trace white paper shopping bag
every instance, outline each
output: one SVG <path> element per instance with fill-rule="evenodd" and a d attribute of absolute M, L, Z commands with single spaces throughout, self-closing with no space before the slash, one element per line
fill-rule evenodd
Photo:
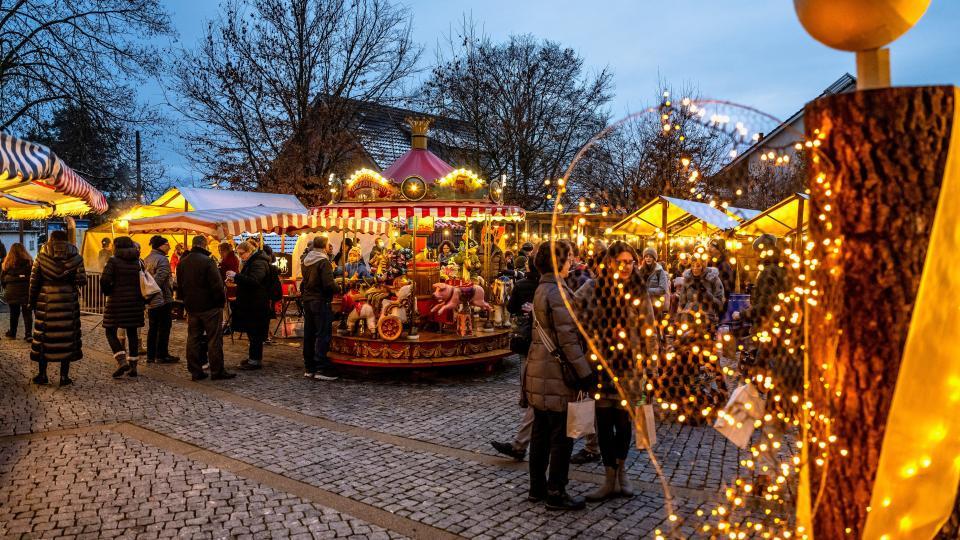
<path fill-rule="evenodd" d="M 577 401 L 568 403 L 567 408 L 567 426 L 566 431 L 568 437 L 576 439 L 586 435 L 595 433 L 595 401 L 587 397 L 581 392 L 578 397 Z"/>
<path fill-rule="evenodd" d="M 714 428 L 741 449 L 746 448 L 755 429 L 755 422 L 763 417 L 764 405 L 755 386 L 751 383 L 739 387 L 734 391 L 725 407 L 718 413 L 719 417 L 715 423 Z"/>

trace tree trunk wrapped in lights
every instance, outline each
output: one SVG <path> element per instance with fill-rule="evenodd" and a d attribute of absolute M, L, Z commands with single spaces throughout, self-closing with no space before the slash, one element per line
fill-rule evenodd
<path fill-rule="evenodd" d="M 956 103 L 954 87 L 947 87 L 891 88 L 831 96 L 807 105 L 805 119 L 808 140 L 817 146 L 810 168 L 811 203 L 810 238 L 813 248 L 807 258 L 815 263 L 809 277 L 819 294 L 809 313 L 809 351 L 809 397 L 814 415 L 826 415 L 830 421 L 813 420 L 810 461 L 825 460 L 811 469 L 814 537 L 834 538 L 848 529 L 853 539 L 863 536 L 896 384 L 914 311 L 947 164 Z M 944 485 L 944 490 L 956 490 L 956 486 Z M 923 339 L 937 339 L 941 336 L 927 335 Z"/>

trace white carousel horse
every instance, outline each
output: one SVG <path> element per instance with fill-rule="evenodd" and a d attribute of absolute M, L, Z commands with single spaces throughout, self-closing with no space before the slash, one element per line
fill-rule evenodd
<path fill-rule="evenodd" d="M 386 298 L 382 301 L 379 318 L 382 319 L 390 315 L 396 315 L 402 323 L 407 324 L 407 310 L 404 301 L 410 298 L 413 292 L 413 284 L 410 283 L 401 287 L 396 293 L 397 299 Z"/>

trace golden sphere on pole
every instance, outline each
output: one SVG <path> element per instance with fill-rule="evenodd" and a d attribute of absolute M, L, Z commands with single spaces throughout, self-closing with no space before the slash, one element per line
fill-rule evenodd
<path fill-rule="evenodd" d="M 825 45 L 837 49 L 855 52 L 881 48 L 900 37 L 919 21 L 929 6 L 931 0 L 794 0 L 794 6 L 800 22 L 810 35 Z"/>

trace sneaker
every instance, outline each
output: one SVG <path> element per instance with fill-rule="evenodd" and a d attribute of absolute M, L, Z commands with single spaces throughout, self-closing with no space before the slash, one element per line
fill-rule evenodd
<path fill-rule="evenodd" d="M 227 380 L 235 378 L 237 375 L 234 373 L 225 372 L 216 374 L 210 375 L 210 380 Z"/>
<path fill-rule="evenodd" d="M 307 371 L 308 372 L 304 372 L 303 377 L 307 379 L 313 379 L 316 377 L 316 373 Z"/>
<path fill-rule="evenodd" d="M 262 364 L 258 363 L 255 363 L 248 359 L 249 360 L 245 360 L 238 365 L 238 369 L 247 371 L 258 370 L 262 368 Z"/>
<path fill-rule="evenodd" d="M 191 380 L 196 382 L 197 381 L 201 381 L 206 379 L 210 376 L 208 374 L 204 372 L 200 372 L 199 374 L 192 374 L 191 376 Z"/>
<path fill-rule="evenodd" d="M 561 510 L 565 511 L 572 510 L 581 510 L 585 508 L 586 504 L 584 498 L 579 496 L 572 497 L 564 491 L 557 493 L 548 493 L 546 500 L 546 507 L 551 510 Z"/>
<path fill-rule="evenodd" d="M 517 461 L 524 461 L 526 453 L 526 451 L 518 451 L 512 444 L 496 441 L 490 441 L 491 446 L 499 453 L 512 458 Z"/>
<path fill-rule="evenodd" d="M 172 356 L 168 356 L 166 357 L 157 359 L 156 362 L 159 364 L 171 364 L 180 362 L 180 358 L 178 357 Z"/>
<path fill-rule="evenodd" d="M 589 452 L 585 447 L 571 457 L 570 463 L 575 464 L 583 464 L 597 462 L 601 461 L 601 455 L 598 453 Z"/>
<path fill-rule="evenodd" d="M 314 375 L 315 380 L 325 381 L 329 382 L 330 381 L 334 381 L 338 380 L 338 377 L 334 375 L 326 374 L 319 372 Z"/>

